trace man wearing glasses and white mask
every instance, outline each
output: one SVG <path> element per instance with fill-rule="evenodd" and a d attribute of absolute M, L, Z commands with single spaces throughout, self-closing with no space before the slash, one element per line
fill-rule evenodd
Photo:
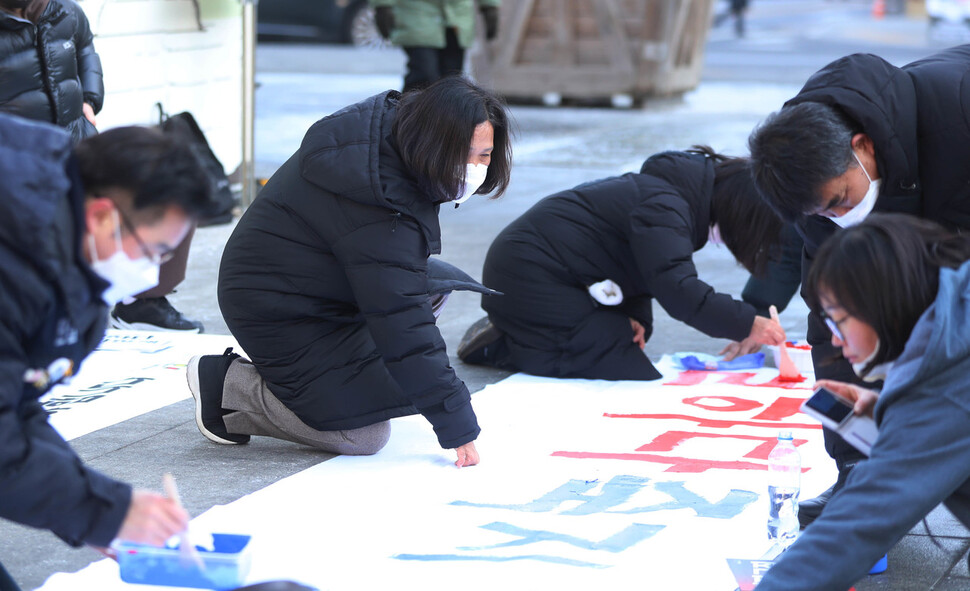
<path fill-rule="evenodd" d="M 872 54 L 854 54 L 835 61 L 812 76 L 799 93 L 757 127 L 749 139 L 754 179 L 762 195 L 783 219 L 794 223 L 805 244 L 802 261 L 790 255 L 782 264 L 788 271 L 800 267 L 804 278 L 820 245 L 833 233 L 861 222 L 873 211 L 903 213 L 936 221 L 951 230 L 966 231 L 970 224 L 970 44 L 953 47 L 899 68 Z M 817 378 L 858 382 L 847 360 L 827 363 L 840 355 L 829 343 L 830 334 L 816 309 L 809 314 L 808 341 L 812 346 Z M 818 516 L 830 496 L 842 487 L 848 473 L 863 456 L 833 432 L 825 430 L 826 448 L 840 468 L 836 484 L 817 498 L 800 503 L 799 517 L 804 527 Z M 770 302 L 782 307 L 785 302 Z M 782 282 L 780 271 L 775 280 Z"/>
<path fill-rule="evenodd" d="M 133 488 L 87 467 L 49 423 L 38 398 L 65 376 L 77 372 L 83 359 L 97 346 L 104 334 L 107 306 L 157 283 L 158 267 L 188 233 L 191 223 L 211 208 L 206 177 L 189 149 L 152 129 L 135 127 L 113 129 L 87 139 L 72 150 L 70 135 L 54 126 L 0 114 L 0 293 L 0 518 L 51 531 L 72 545 L 108 546 L 115 538 L 158 545 L 186 527 L 188 516 L 176 503 L 160 494 Z M 0 589 L 16 589 L 16 585 L 0 565 Z"/>

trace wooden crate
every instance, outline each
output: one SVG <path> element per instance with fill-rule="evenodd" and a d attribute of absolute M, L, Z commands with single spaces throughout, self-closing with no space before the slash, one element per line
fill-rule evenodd
<path fill-rule="evenodd" d="M 596 99 L 627 95 L 638 101 L 647 97 L 679 94 L 696 87 L 700 79 L 704 47 L 711 20 L 714 0 L 502 0 L 498 38 L 482 47 L 472 61 L 473 74 L 477 80 L 501 94 L 512 97 L 542 97 L 549 94 L 578 99 Z"/>

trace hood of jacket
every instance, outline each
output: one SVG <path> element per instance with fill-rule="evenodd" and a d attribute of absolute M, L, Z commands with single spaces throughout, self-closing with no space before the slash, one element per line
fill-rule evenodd
<path fill-rule="evenodd" d="M 883 180 L 880 197 L 900 189 L 911 191 L 919 188 L 919 174 L 917 124 L 917 101 L 916 92 L 911 76 L 903 69 L 896 67 L 877 56 L 869 54 L 853 54 L 835 61 L 815 73 L 806 83 L 798 95 L 786 103 L 785 107 L 805 102 L 816 102 L 836 107 L 859 124 L 874 143 L 878 169 Z M 900 208 L 887 203 L 879 203 L 876 208 L 906 211 L 915 204 L 900 204 Z M 918 213 L 918 209 L 906 212 Z"/>
<path fill-rule="evenodd" d="M 647 159 L 640 169 L 640 173 L 664 180 L 675 188 L 677 193 L 688 203 L 693 219 L 692 240 L 695 251 L 703 247 L 708 240 L 711 215 L 711 204 L 714 181 L 714 163 L 705 155 L 688 152 L 670 151 L 654 155 Z"/>
<path fill-rule="evenodd" d="M 85 233 L 83 193 L 72 154 L 72 141 L 69 134 L 53 125 L 0 114 L 0 209 L 0 218 L 18 222 L 0 224 L 0 245 L 21 260 L 58 291 L 70 316 L 75 319 L 86 315 L 82 312 L 94 300 L 96 308 L 102 306 L 98 294 L 104 291 L 108 283 L 93 272 L 81 253 L 80 242 Z"/>
<path fill-rule="evenodd" d="M 50 268 L 47 260 L 53 222 L 58 216 L 58 210 L 71 186 L 66 171 L 72 148 L 71 136 L 52 125 L 0 114 L 0 179 L 0 217 L 9 220 L 19 220 L 16 224 L 0 224 L 0 241 L 13 251 L 21 254 L 25 259 L 34 261 L 41 268 Z"/>
<path fill-rule="evenodd" d="M 881 419 L 882 412 L 895 398 L 905 395 L 910 386 L 917 384 L 922 388 L 932 389 L 951 399 L 958 405 L 970 410 L 970 394 L 965 387 L 954 387 L 955 382 L 966 385 L 970 369 L 970 260 L 957 269 L 941 269 L 937 296 L 934 302 L 922 315 L 905 346 L 904 351 L 895 362 L 887 377 L 875 411 L 877 422 Z"/>
<path fill-rule="evenodd" d="M 438 221 L 438 204 L 432 200 L 406 168 L 392 136 L 392 128 L 396 115 L 400 92 L 387 91 L 340 110 L 316 122 L 305 135 L 299 151 L 300 172 L 306 181 L 329 193 L 361 204 L 382 207 L 415 219 L 421 227 L 432 254 L 440 253 L 440 227 Z"/>

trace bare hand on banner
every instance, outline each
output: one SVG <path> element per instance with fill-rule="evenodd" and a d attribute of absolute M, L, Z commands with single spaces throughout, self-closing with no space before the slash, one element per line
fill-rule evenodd
<path fill-rule="evenodd" d="M 473 441 L 454 449 L 458 455 L 455 464 L 458 468 L 476 465 L 480 462 L 480 458 Z"/>
<path fill-rule="evenodd" d="M 755 339 L 749 337 L 740 342 L 731 342 L 718 354 L 722 356 L 724 361 L 730 361 L 738 357 L 758 352 L 762 345 Z"/>
<path fill-rule="evenodd" d="M 158 546 L 164 545 L 167 539 L 173 535 L 183 531 L 187 528 L 189 518 L 187 512 L 183 509 L 173 500 L 155 492 L 139 489 L 132 491 L 132 497 L 130 506 L 117 536 L 121 540 Z"/>
<path fill-rule="evenodd" d="M 645 338 L 645 330 L 643 326 L 637 321 L 631 318 L 630 317 L 630 321 L 633 331 L 633 342 L 637 344 L 641 350 L 644 349 L 646 341 Z"/>

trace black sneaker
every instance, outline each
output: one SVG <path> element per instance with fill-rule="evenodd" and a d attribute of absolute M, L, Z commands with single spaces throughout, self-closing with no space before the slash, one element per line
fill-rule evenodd
<path fill-rule="evenodd" d="M 203 326 L 201 322 L 188 319 L 180 312 L 173 307 L 166 297 L 136 299 L 130 304 L 117 303 L 110 315 L 110 324 L 112 328 L 127 330 L 143 330 L 172 332 L 199 333 L 203 332 Z"/>
<path fill-rule="evenodd" d="M 494 326 L 487 316 L 477 321 L 468 328 L 459 345 L 457 351 L 457 355 L 463 362 L 473 364 L 484 364 L 486 360 L 485 349 L 502 337 L 502 333 Z"/>
<path fill-rule="evenodd" d="M 194 356 L 189 362 L 187 368 L 187 379 L 190 390 L 196 403 L 196 423 L 201 433 L 212 442 L 226 445 L 245 444 L 250 440 L 250 436 L 228 433 L 223 417 L 230 412 L 223 409 L 221 405 L 226 374 L 231 363 L 241 356 L 233 353 L 231 346 L 221 355 Z"/>

